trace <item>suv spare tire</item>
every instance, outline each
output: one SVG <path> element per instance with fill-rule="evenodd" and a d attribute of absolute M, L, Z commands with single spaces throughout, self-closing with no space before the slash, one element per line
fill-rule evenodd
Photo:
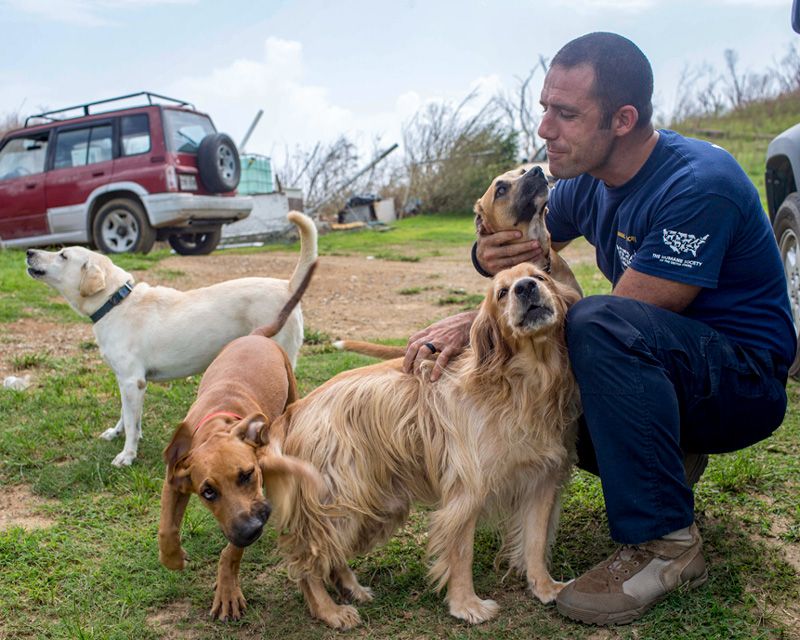
<path fill-rule="evenodd" d="M 234 142 L 227 134 L 215 133 L 204 137 L 200 143 L 197 155 L 197 161 L 200 178 L 205 188 L 210 192 L 215 193 L 234 191 L 239 183 L 241 172 L 240 158 Z"/>
<path fill-rule="evenodd" d="M 217 246 L 221 238 L 221 227 L 210 231 L 195 233 L 176 233 L 168 237 L 168 242 L 174 251 L 181 255 L 206 255 L 211 253 Z"/>
<path fill-rule="evenodd" d="M 124 197 L 110 200 L 100 207 L 92 223 L 92 238 L 95 245 L 102 253 L 148 253 L 152 248 L 156 238 L 156 232 L 150 225 L 144 209 L 140 203 L 133 199 Z"/>

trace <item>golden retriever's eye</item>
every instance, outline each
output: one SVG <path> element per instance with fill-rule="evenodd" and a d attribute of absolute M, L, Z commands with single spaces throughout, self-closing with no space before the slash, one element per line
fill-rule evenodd
<path fill-rule="evenodd" d="M 255 468 L 251 468 L 250 470 L 246 471 L 242 471 L 240 472 L 237 480 L 237 484 L 241 486 L 249 483 L 250 482 L 255 471 Z"/>
<path fill-rule="evenodd" d="M 497 300 L 500 300 L 505 297 L 508 293 L 508 288 L 501 288 L 497 293 Z"/>
<path fill-rule="evenodd" d="M 211 502 L 217 499 L 218 495 L 217 491 L 212 487 L 210 485 L 206 485 L 202 490 L 200 494 L 202 498 L 210 502 Z"/>
<path fill-rule="evenodd" d="M 537 280 L 543 282 L 547 279 L 545 277 L 537 274 L 532 275 L 532 277 Z"/>

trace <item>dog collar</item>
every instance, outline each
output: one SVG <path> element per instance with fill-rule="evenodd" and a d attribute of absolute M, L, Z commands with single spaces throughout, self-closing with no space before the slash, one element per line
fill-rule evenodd
<path fill-rule="evenodd" d="M 243 418 L 235 413 L 224 411 L 218 411 L 207 415 L 198 422 L 194 429 L 194 435 L 198 432 L 201 426 L 208 422 L 212 419 L 219 416 L 229 416 L 239 420 Z"/>
<path fill-rule="evenodd" d="M 127 282 L 119 289 L 96 311 L 90 315 L 91 322 L 96 323 L 106 315 L 110 311 L 119 304 L 132 292 L 134 285 L 131 281 Z"/>

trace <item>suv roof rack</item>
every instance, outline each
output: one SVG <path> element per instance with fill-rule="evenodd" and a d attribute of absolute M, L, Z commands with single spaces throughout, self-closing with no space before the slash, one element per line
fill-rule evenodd
<path fill-rule="evenodd" d="M 114 102 L 136 98 L 143 96 L 147 99 L 147 104 L 151 105 L 158 104 L 165 101 L 176 104 L 174 106 L 187 106 L 194 109 L 194 105 L 186 101 L 173 98 L 150 92 L 143 91 L 126 95 L 72 106 L 39 114 L 28 116 L 25 121 L 25 127 L 29 126 L 29 121 L 36 119 L 43 119 L 51 122 L 81 116 L 76 116 L 56 117 L 56 115 L 79 109 L 83 111 L 83 116 L 91 115 L 90 108 L 99 105 L 103 105 Z M 154 99 L 160 101 L 154 103 Z"/>

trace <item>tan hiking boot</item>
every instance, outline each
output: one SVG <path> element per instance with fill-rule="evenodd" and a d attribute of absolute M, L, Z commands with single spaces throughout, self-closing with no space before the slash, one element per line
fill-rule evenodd
<path fill-rule="evenodd" d="M 626 624 L 634 620 L 681 585 L 688 584 L 691 589 L 702 584 L 707 580 L 707 569 L 701 552 L 702 540 L 694 523 L 691 527 L 675 532 L 663 538 L 637 545 L 624 545 L 609 558 L 567 585 L 557 596 L 557 608 L 562 615 L 585 623 L 601 625 L 616 624 Z"/>

